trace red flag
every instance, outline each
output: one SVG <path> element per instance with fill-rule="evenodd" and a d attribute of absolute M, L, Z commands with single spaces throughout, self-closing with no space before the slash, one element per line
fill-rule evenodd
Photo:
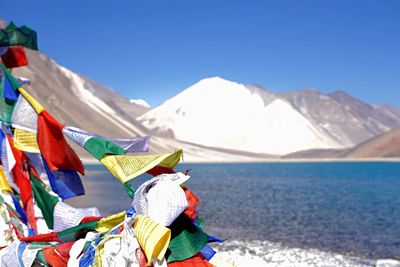
<path fill-rule="evenodd" d="M 3 55 L 2 54 L 1 58 L 4 64 L 7 68 L 13 68 L 22 66 L 26 66 L 28 63 L 25 52 L 24 48 L 21 46 L 13 46 L 8 48 L 7 52 Z"/>
<path fill-rule="evenodd" d="M 153 176 L 157 176 L 161 174 L 171 174 L 176 172 L 173 169 L 163 166 L 158 165 L 146 172 L 149 174 Z"/>
<path fill-rule="evenodd" d="M 82 162 L 72 148 L 67 143 L 62 132 L 64 126 L 61 124 L 46 111 L 44 109 L 38 116 L 38 143 L 40 150 L 48 165 L 50 170 L 74 170 L 80 172 L 83 176 L 84 172 L 84 168 Z"/>
<path fill-rule="evenodd" d="M 24 153 L 14 147 L 13 139 L 10 135 L 6 135 L 16 162 L 14 168 L 12 169 L 12 173 L 15 184 L 20 188 L 20 194 L 22 202 L 29 224 L 37 235 L 37 229 L 35 216 L 34 211 L 33 199 L 32 192 L 32 186 L 30 181 L 27 162 L 28 162 L 28 159 Z"/>
<path fill-rule="evenodd" d="M 69 257 L 68 258 L 64 256 L 59 254 L 53 246 L 45 248 L 42 251 L 46 261 L 50 266 L 57 267 L 67 267 L 67 265 Z"/>
<path fill-rule="evenodd" d="M 94 216 L 85 216 L 81 221 L 80 223 L 82 224 L 87 223 L 93 221 L 102 219 L 104 217 Z"/>
<path fill-rule="evenodd" d="M 142 249 L 140 247 L 136 249 L 135 254 L 137 260 L 139 264 L 139 267 L 147 267 L 147 259 Z M 153 267 L 153 264 L 151 264 L 150 267 Z"/>
<path fill-rule="evenodd" d="M 184 212 L 187 216 L 193 220 L 195 220 L 198 216 L 197 207 L 200 202 L 200 201 L 192 191 L 187 188 L 183 188 L 189 205 L 187 209 Z"/>
<path fill-rule="evenodd" d="M 75 242 L 68 242 L 66 243 L 61 243 L 55 247 L 55 252 L 59 255 L 61 256 L 64 261 L 68 262 L 69 258 L 70 258 L 69 253 L 71 249 Z"/>
<path fill-rule="evenodd" d="M 210 267 L 214 266 L 212 265 L 199 253 L 196 254 L 196 255 L 190 258 L 183 261 L 179 261 L 170 263 L 168 263 L 168 267 Z"/>
<path fill-rule="evenodd" d="M 25 242 L 63 242 L 58 238 L 57 233 L 58 232 L 53 232 L 45 234 L 40 234 L 32 236 L 23 237 L 19 238 L 20 241 Z"/>

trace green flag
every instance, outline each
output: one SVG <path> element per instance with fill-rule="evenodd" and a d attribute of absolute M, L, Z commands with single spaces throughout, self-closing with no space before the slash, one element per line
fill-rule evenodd
<path fill-rule="evenodd" d="M 87 232 L 94 231 L 96 228 L 99 220 L 94 220 L 84 223 L 82 223 L 78 225 L 59 232 L 57 232 L 57 237 L 63 242 L 68 242 L 75 241 L 81 238 L 85 237 Z"/>
<path fill-rule="evenodd" d="M 10 22 L 6 28 L 1 30 L 0 31 L 0 47 L 20 45 L 34 50 L 38 50 L 37 43 L 37 35 L 35 31 L 30 28 L 26 26 L 18 27 L 12 22 Z"/>
<path fill-rule="evenodd" d="M 133 186 L 128 182 L 124 182 L 126 183 L 123 183 L 124 188 L 127 193 L 132 200 L 134 198 L 135 190 Z"/>
<path fill-rule="evenodd" d="M 92 155 L 98 160 L 102 159 L 105 155 L 122 155 L 127 153 L 124 149 L 110 141 L 97 137 L 91 137 L 91 138 L 87 140 L 84 144 L 84 148 Z"/>
<path fill-rule="evenodd" d="M 20 85 L 16 79 L 14 77 L 8 70 L 5 66 L 4 64 L 0 64 L 0 68 L 1 68 L 6 78 L 8 79 L 14 90 L 19 90 L 17 89 L 21 86 Z"/>
<path fill-rule="evenodd" d="M 12 115 L 15 105 L 16 102 L 11 100 L 6 99 L 3 97 L 4 93 L 4 91 L 5 77 L 3 76 L 0 82 L 0 120 L 8 124 L 11 124 L 11 119 Z"/>
<path fill-rule="evenodd" d="M 60 201 L 58 197 L 50 194 L 42 182 L 41 182 L 34 176 L 32 172 L 31 171 L 30 176 L 35 200 L 38 206 L 41 210 L 45 221 L 47 225 L 50 229 L 53 229 L 54 223 L 54 219 L 53 215 L 54 211 L 54 208 L 59 201 Z"/>
<path fill-rule="evenodd" d="M 142 137 L 138 136 L 131 139 L 112 139 L 105 137 L 100 136 L 76 127 L 66 126 L 63 129 L 63 134 L 73 141 L 78 144 L 86 150 L 93 156 L 100 161 L 105 155 L 123 155 L 128 152 L 135 153 L 143 152 L 147 152 L 148 148 L 148 144 L 149 140 L 148 137 Z"/>

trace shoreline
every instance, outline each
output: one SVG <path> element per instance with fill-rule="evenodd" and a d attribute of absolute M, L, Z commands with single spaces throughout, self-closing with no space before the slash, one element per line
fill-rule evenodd
<path fill-rule="evenodd" d="M 364 162 L 387 162 L 400 163 L 400 158 L 295 158 L 291 159 L 283 158 L 263 158 L 261 159 L 257 158 L 245 160 L 229 160 L 225 161 L 215 160 L 209 159 L 211 160 L 192 160 L 184 158 L 184 160 L 180 163 L 189 164 L 224 164 L 247 163 L 329 163 Z M 84 164 L 101 164 L 97 159 L 91 158 L 80 158 Z"/>
<path fill-rule="evenodd" d="M 228 240 L 221 244 L 213 244 L 212 247 L 218 252 L 215 256 L 224 259 L 229 259 L 239 267 L 251 266 L 268 267 L 291 266 L 310 266 L 315 267 L 332 266 L 355 267 L 397 266 L 400 262 L 396 259 L 376 258 L 372 258 L 362 255 L 353 255 L 321 250 L 317 248 L 306 248 L 286 246 L 278 242 L 273 242 L 266 240 L 248 240 L 235 239 Z"/>
<path fill-rule="evenodd" d="M 214 164 L 227 163 L 309 163 L 317 163 L 344 162 L 342 163 L 349 162 L 396 162 L 394 163 L 400 162 L 400 158 L 297 158 L 290 159 L 284 158 L 272 158 L 268 159 L 258 159 L 252 160 L 230 161 L 214 161 L 210 160 L 206 161 L 188 160 L 183 161 L 183 163 L 197 164 L 206 163 Z"/>

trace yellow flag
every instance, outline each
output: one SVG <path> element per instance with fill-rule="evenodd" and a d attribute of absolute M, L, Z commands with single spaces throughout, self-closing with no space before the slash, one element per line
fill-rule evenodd
<path fill-rule="evenodd" d="M 101 232 L 107 232 L 109 231 L 116 226 L 121 223 L 125 220 L 126 212 L 127 211 L 122 211 L 122 212 L 103 218 L 97 223 L 96 231 Z"/>
<path fill-rule="evenodd" d="M 4 174 L 3 168 L 0 164 L 0 187 L 1 191 L 6 191 L 13 192 L 11 187 L 8 182 Z"/>
<path fill-rule="evenodd" d="M 175 167 L 179 162 L 182 156 L 183 152 L 182 150 L 178 150 L 172 153 L 156 154 L 145 154 L 123 155 L 107 155 L 103 157 L 100 161 L 111 173 L 123 183 L 124 183 L 142 174 L 156 166 L 159 165 L 166 167 L 171 168 Z"/>
<path fill-rule="evenodd" d="M 152 220 L 148 217 L 144 215 L 139 214 L 135 216 L 135 222 L 133 228 L 138 241 L 146 256 L 147 260 L 147 264 L 149 267 L 153 259 L 157 259 L 161 261 L 164 257 L 170 241 L 171 235 L 171 230 L 156 222 Z"/>
<path fill-rule="evenodd" d="M 106 264 L 109 262 L 104 262 L 104 264 L 103 265 L 103 260 L 105 252 L 105 247 L 108 241 L 109 242 L 117 241 L 117 244 L 114 245 L 120 244 L 120 240 L 122 236 L 123 235 L 117 234 L 119 235 L 109 235 L 104 237 L 99 243 L 96 247 L 95 252 L 94 262 L 93 266 L 111 266 Z M 114 257 L 116 256 L 114 255 L 113 255 Z"/>
<path fill-rule="evenodd" d="M 28 101 L 38 114 L 42 112 L 44 109 L 44 108 L 37 100 L 21 87 L 18 89 L 22 96 Z"/>
<path fill-rule="evenodd" d="M 21 129 L 15 128 L 14 135 L 14 144 L 16 148 L 22 151 L 34 153 L 40 153 L 39 147 L 37 141 L 37 137 L 36 133 L 34 133 L 27 131 Z"/>

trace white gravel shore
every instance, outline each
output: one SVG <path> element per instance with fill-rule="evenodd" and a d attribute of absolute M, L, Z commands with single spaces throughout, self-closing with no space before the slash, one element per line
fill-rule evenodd
<path fill-rule="evenodd" d="M 400 262 L 393 260 L 374 260 L 328 252 L 324 252 L 317 249 L 312 249 L 290 248 L 277 243 L 266 241 L 247 241 L 231 240 L 223 243 L 213 245 L 214 249 L 218 252 L 215 256 L 225 259 L 229 259 L 236 264 L 237 267 L 257 266 L 258 267 L 346 267 L 370 267 L 374 266 L 385 267 L 395 267 L 400 266 Z"/>

